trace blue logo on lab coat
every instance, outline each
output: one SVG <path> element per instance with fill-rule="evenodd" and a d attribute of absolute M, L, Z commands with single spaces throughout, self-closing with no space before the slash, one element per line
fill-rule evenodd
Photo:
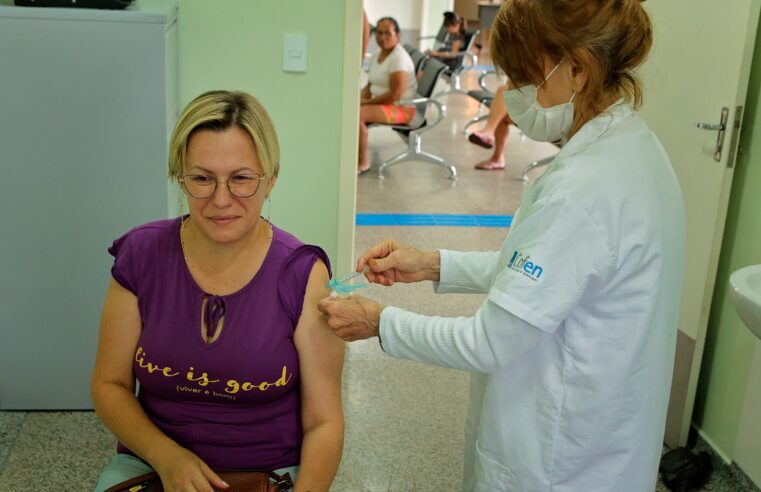
<path fill-rule="evenodd" d="M 537 281 L 541 276 L 543 272 L 543 268 L 541 266 L 530 260 L 530 255 L 526 256 L 523 256 L 520 251 L 516 250 L 513 254 L 507 265 L 510 269 L 520 273 L 535 281 Z"/>

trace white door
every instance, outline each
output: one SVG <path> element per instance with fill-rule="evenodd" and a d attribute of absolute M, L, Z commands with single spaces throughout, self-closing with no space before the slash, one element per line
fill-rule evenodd
<path fill-rule="evenodd" d="M 688 434 L 713 291 L 732 178 L 737 134 L 734 123 L 744 105 L 761 2 L 757 0 L 733 0 L 727 3 L 709 0 L 646 1 L 645 6 L 651 14 L 655 30 L 655 45 L 641 74 L 645 84 L 645 101 L 641 114 L 663 143 L 672 161 L 683 191 L 687 212 L 687 237 L 686 268 L 674 378 L 665 440 L 668 445 L 684 445 Z M 696 122 L 719 125 L 723 107 L 728 109 L 726 129 L 720 156 L 716 151 L 718 131 L 696 128 Z"/>

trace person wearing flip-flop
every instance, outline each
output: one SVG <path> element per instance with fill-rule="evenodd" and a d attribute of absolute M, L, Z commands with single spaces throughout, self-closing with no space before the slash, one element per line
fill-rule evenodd
<path fill-rule="evenodd" d="M 398 22 L 390 17 L 384 17 L 378 21 L 374 37 L 381 50 L 370 59 L 367 85 L 362 89 L 359 128 L 358 175 L 368 172 L 371 168 L 367 155 L 368 123 L 395 124 L 409 124 L 417 114 L 415 106 L 402 106 L 397 103 L 404 99 L 415 99 L 417 88 L 417 82 L 414 71 L 414 65 L 408 53 L 399 43 L 400 36 Z"/>
<path fill-rule="evenodd" d="M 501 170 L 505 168 L 504 152 L 507 142 L 509 134 L 509 126 L 512 122 L 509 117 L 506 105 L 504 99 L 504 93 L 507 88 L 506 84 L 498 88 L 494 97 L 487 122 L 482 131 L 472 133 L 468 136 L 468 140 L 474 144 L 489 149 L 494 148 L 491 156 L 485 160 L 476 164 L 475 168 L 479 170 Z"/>

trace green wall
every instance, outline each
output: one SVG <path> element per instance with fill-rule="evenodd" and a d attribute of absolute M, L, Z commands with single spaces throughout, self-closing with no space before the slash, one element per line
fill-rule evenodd
<path fill-rule="evenodd" d="M 744 266 L 761 263 L 761 201 L 758 194 L 761 189 L 761 81 L 761 29 L 756 41 L 740 144 L 742 151 L 737 160 L 711 313 L 709 322 L 693 420 L 703 436 L 727 459 L 732 459 L 756 339 L 739 319 L 730 296 L 728 284 L 730 273 Z"/>
<path fill-rule="evenodd" d="M 361 19 L 359 7 L 347 9 L 351 13 L 356 9 L 356 32 L 346 33 L 344 27 L 348 0 L 271 2 L 244 0 L 211 1 L 207 0 L 179 0 L 180 97 L 182 106 L 202 92 L 211 89 L 247 90 L 261 100 L 273 118 L 281 146 L 281 174 L 272 195 L 271 216 L 274 223 L 298 236 L 301 240 L 323 246 L 335 264 L 339 245 L 339 170 L 341 161 L 342 121 L 346 107 L 344 92 L 358 93 L 358 86 L 344 88 L 344 51 L 346 39 L 356 39 L 356 69 L 358 81 Z M 308 44 L 308 65 L 306 73 L 282 72 L 283 33 L 307 35 Z M 349 164 L 353 172 L 355 162 Z"/>

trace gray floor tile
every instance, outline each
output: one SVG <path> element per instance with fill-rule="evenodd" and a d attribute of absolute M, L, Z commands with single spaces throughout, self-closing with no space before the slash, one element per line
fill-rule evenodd
<path fill-rule="evenodd" d="M 0 412 L 0 473 L 4 468 L 4 466 L 15 444 L 26 416 L 26 412 Z"/>
<path fill-rule="evenodd" d="M 78 492 L 92 489 L 101 470 L 114 450 L 115 440 L 92 412 L 31 412 L 27 415 L 13 449 L 0 473 L 0 490 L 17 492 L 64 491 Z"/>
<path fill-rule="evenodd" d="M 458 489 L 461 477 L 464 415 L 466 411 L 468 376 L 462 372 L 432 367 L 408 361 L 399 361 L 383 356 L 376 360 L 350 360 L 345 371 L 345 385 L 346 435 L 344 459 L 332 490 L 349 492 L 364 491 L 415 490 L 445 491 Z"/>

